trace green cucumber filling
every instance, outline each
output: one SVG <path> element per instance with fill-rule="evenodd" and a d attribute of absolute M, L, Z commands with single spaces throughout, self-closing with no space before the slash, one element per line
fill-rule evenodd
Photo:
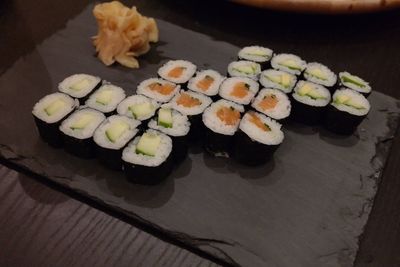
<path fill-rule="evenodd" d="M 241 65 L 243 66 L 239 66 L 232 69 L 241 73 L 248 74 L 254 74 L 256 71 L 256 66 L 254 65 Z"/>
<path fill-rule="evenodd" d="M 362 88 L 365 88 L 366 86 L 366 82 L 361 79 L 355 76 L 351 75 L 343 75 L 341 78 L 342 83 L 349 83 L 353 84 Z"/>
<path fill-rule="evenodd" d="M 53 101 L 52 103 L 47 106 L 44 110 L 48 116 L 51 116 L 55 114 L 59 111 L 63 109 L 64 109 L 67 104 L 63 101 L 58 99 L 58 100 Z"/>
<path fill-rule="evenodd" d="M 289 59 L 287 59 L 278 63 L 280 65 L 288 68 L 292 70 L 300 70 L 300 71 L 302 70 L 300 66 L 299 65 L 295 60 Z"/>
<path fill-rule="evenodd" d="M 343 105 L 351 107 L 357 109 L 365 109 L 365 107 L 358 103 L 353 99 L 349 96 L 345 95 L 338 95 L 334 100 L 333 102 L 338 105 Z"/>
<path fill-rule="evenodd" d="M 265 77 L 269 80 L 273 82 L 281 85 L 286 88 L 289 88 L 291 84 L 291 77 L 287 74 L 281 74 L 279 75 L 265 75 Z"/>
<path fill-rule="evenodd" d="M 159 125 L 166 128 L 172 128 L 173 126 L 173 122 L 172 111 L 171 109 L 163 108 L 159 110 L 158 115 L 158 125 Z"/>
<path fill-rule="evenodd" d="M 82 79 L 76 82 L 70 86 L 70 89 L 77 91 L 80 91 L 86 88 L 90 85 L 90 80 L 86 78 L 85 78 L 83 79 Z"/>
<path fill-rule="evenodd" d="M 255 49 L 257 50 L 253 50 L 249 52 L 245 53 L 245 55 L 254 56 L 258 56 L 262 57 L 269 58 L 269 55 L 265 53 L 266 52 L 260 49 Z"/>
<path fill-rule="evenodd" d="M 121 121 L 115 121 L 117 122 L 113 122 L 105 132 L 106 136 L 109 140 L 110 142 L 115 143 L 128 129 L 129 131 L 129 124 L 125 122 Z"/>
<path fill-rule="evenodd" d="M 112 94 L 112 90 L 104 90 L 100 92 L 96 95 L 96 102 L 103 105 L 107 105 L 111 102 L 113 93 Z"/>
<path fill-rule="evenodd" d="M 154 106 L 149 102 L 146 102 L 142 103 L 133 105 L 128 108 L 131 112 L 134 118 L 136 119 L 140 118 L 145 117 L 152 113 L 154 109 Z"/>
<path fill-rule="evenodd" d="M 307 69 L 306 72 L 307 74 L 316 78 L 322 80 L 326 81 L 327 80 L 326 73 L 324 73 L 321 69 L 317 68 L 313 68 L 315 69 Z"/>
<path fill-rule="evenodd" d="M 326 99 L 326 97 L 321 95 L 318 91 L 319 90 L 314 89 L 311 85 L 307 84 L 304 84 L 297 92 L 297 94 L 301 96 L 307 96 L 315 100 L 322 99 Z"/>
<path fill-rule="evenodd" d="M 87 127 L 87 126 L 94 118 L 95 117 L 91 114 L 83 114 L 79 116 L 80 117 L 76 119 L 75 122 L 72 123 L 70 127 L 73 130 L 81 130 Z"/>
<path fill-rule="evenodd" d="M 140 138 L 138 143 L 136 147 L 136 154 L 141 154 L 149 156 L 155 156 L 157 152 L 159 146 L 161 142 L 161 137 L 156 134 L 150 133 L 144 133 Z"/>

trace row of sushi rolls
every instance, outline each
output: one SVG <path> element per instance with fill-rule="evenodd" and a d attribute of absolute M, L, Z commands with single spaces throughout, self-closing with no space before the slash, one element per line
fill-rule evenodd
<path fill-rule="evenodd" d="M 371 91 L 369 83 L 359 77 L 343 71 L 337 75 L 326 66 L 315 62 L 307 63 L 298 56 L 291 54 L 275 53 L 269 48 L 258 46 L 247 46 L 238 51 L 238 60 L 228 64 L 227 77 L 212 69 L 198 70 L 192 62 L 184 60 L 170 60 L 158 69 L 158 77 L 144 80 L 137 87 L 136 94 L 127 97 L 123 89 L 99 78 L 88 74 L 76 74 L 68 77 L 59 83 L 58 92 L 47 95 L 38 101 L 33 108 L 33 114 L 40 135 L 44 141 L 55 147 L 63 147 L 68 152 L 79 157 L 88 158 L 97 157 L 101 164 L 115 170 L 123 170 L 128 180 L 134 183 L 150 185 L 161 182 L 187 157 L 189 143 L 201 143 L 205 150 L 215 156 L 230 156 L 242 164 L 259 165 L 268 161 L 284 139 L 282 127 L 289 120 L 309 125 L 323 125 L 332 132 L 347 135 L 352 134 L 371 109 L 367 98 Z"/>

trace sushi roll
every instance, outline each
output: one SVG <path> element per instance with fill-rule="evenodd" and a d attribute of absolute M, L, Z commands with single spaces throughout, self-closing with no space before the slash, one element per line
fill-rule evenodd
<path fill-rule="evenodd" d="M 259 112 L 264 114 L 273 119 L 282 121 L 288 118 L 291 112 L 291 103 L 288 96 L 280 90 L 276 89 L 269 88 L 265 88 L 260 91 L 256 97 L 252 102 L 252 107 Z"/>
<path fill-rule="evenodd" d="M 64 147 L 66 151 L 76 156 L 83 158 L 90 158 L 94 157 L 95 153 L 95 147 L 93 137 L 94 132 L 101 123 L 105 120 L 105 115 L 99 111 L 88 108 L 84 108 L 76 111 L 63 121 L 60 126 L 60 130 L 63 134 Z"/>
<path fill-rule="evenodd" d="M 197 72 L 196 76 L 190 79 L 188 85 L 188 89 L 197 92 L 204 94 L 211 97 L 217 95 L 218 93 L 219 88 L 221 84 L 224 79 L 224 77 L 216 71 L 209 69 L 210 70 L 205 70 Z"/>
<path fill-rule="evenodd" d="M 315 62 L 310 62 L 312 63 L 308 63 L 306 68 L 303 74 L 303 77 L 307 80 L 311 82 L 319 84 L 329 88 L 333 87 L 336 83 L 337 81 L 337 77 L 335 73 L 331 71 L 328 67 L 322 64 Z"/>
<path fill-rule="evenodd" d="M 257 80 L 261 71 L 261 65 L 255 62 L 244 60 L 238 60 L 240 61 L 235 61 L 230 63 L 228 66 L 228 76 L 233 77 L 245 77 L 250 78 L 254 80 Z"/>
<path fill-rule="evenodd" d="M 219 94 L 222 98 L 244 105 L 248 105 L 257 93 L 259 89 L 259 84 L 255 81 L 249 78 L 243 77 L 232 77 L 224 80 L 220 87 Z"/>
<path fill-rule="evenodd" d="M 90 94 L 95 90 L 101 86 L 101 79 L 98 77 L 86 74 L 75 74 L 68 77 L 63 80 L 63 81 L 59 83 L 58 87 L 59 91 L 69 95 L 74 98 L 78 99 L 80 104 L 83 105 L 87 99 Z"/>
<path fill-rule="evenodd" d="M 148 127 L 159 131 L 171 137 L 173 145 L 172 156 L 176 165 L 181 162 L 187 157 L 188 151 L 188 135 L 190 128 L 190 123 L 187 116 L 182 114 L 179 112 L 168 107 L 161 107 L 158 111 L 157 116 L 148 123 Z"/>
<path fill-rule="evenodd" d="M 370 104 L 368 100 L 361 94 L 355 91 L 345 88 L 336 90 L 334 94 L 332 103 L 328 106 L 328 110 L 325 119 L 324 123 L 326 128 L 331 131 L 339 134 L 348 135 L 352 134 L 356 130 L 358 126 L 367 115 L 370 109 Z"/>
<path fill-rule="evenodd" d="M 179 91 L 180 86 L 168 81 L 162 79 L 156 78 L 151 78 L 143 81 L 138 85 L 136 93 L 139 94 L 146 96 L 155 100 L 158 102 L 162 103 L 170 101 L 173 96 Z"/>
<path fill-rule="evenodd" d="M 170 137 L 156 130 L 149 129 L 140 136 L 135 137 L 133 141 L 129 143 L 122 153 L 123 167 L 126 178 L 130 181 L 137 184 L 150 185 L 158 184 L 167 178 L 171 173 L 173 166 L 173 159 L 171 155 L 172 149 L 172 141 Z"/>
<path fill-rule="evenodd" d="M 281 129 L 281 124 L 266 116 L 260 113 L 252 111 L 248 111 L 243 117 L 240 123 L 239 128 L 234 137 L 233 156 L 240 163 L 253 166 L 262 164 L 268 161 L 284 139 L 284 134 Z"/>
<path fill-rule="evenodd" d="M 156 101 L 145 96 L 141 95 L 132 95 L 123 100 L 117 107 L 117 112 L 118 114 L 144 122 L 148 120 L 153 117 L 157 109 L 159 108 L 160 104 Z M 147 123 L 142 123 L 145 124 Z"/>
<path fill-rule="evenodd" d="M 278 89 L 286 93 L 291 93 L 297 81 L 297 77 L 295 75 L 282 71 L 272 69 L 268 69 L 268 70 L 263 71 L 260 76 L 260 80 L 259 81 L 262 86 L 266 88 L 273 88 Z"/>
<path fill-rule="evenodd" d="M 79 105 L 78 101 L 65 94 L 61 93 L 54 93 L 46 96 L 39 100 L 34 106 L 32 112 L 40 136 L 44 141 L 52 146 L 57 147 L 62 147 L 62 135 L 59 129 L 59 127 L 63 119 L 67 117 L 70 113 L 74 111 L 77 106 Z"/>
<path fill-rule="evenodd" d="M 170 60 L 161 67 L 158 71 L 158 75 L 162 78 L 171 82 L 178 84 L 186 84 L 189 80 L 195 73 L 197 68 L 194 64 L 188 61 L 184 60 Z"/>
<path fill-rule="evenodd" d="M 203 122 L 206 128 L 204 144 L 205 150 L 212 155 L 218 157 L 229 157 L 229 155 L 233 146 L 233 136 L 238 128 L 241 116 L 244 111 L 244 107 L 236 103 L 222 99 L 214 103 L 203 112 Z"/>
<path fill-rule="evenodd" d="M 140 124 L 140 121 L 134 120 L 125 116 L 116 115 L 112 115 L 105 120 L 96 130 L 93 137 L 94 141 L 96 145 L 96 155 L 98 160 L 105 166 L 111 169 L 118 170 L 122 170 L 122 150 L 126 145 L 138 132 L 137 128 Z"/>
<path fill-rule="evenodd" d="M 238 53 L 238 59 L 241 60 L 253 61 L 259 64 L 264 68 L 266 68 L 269 64 L 270 59 L 272 58 L 273 52 L 271 49 L 265 47 L 259 46 L 249 46 L 242 48 Z"/>
<path fill-rule="evenodd" d="M 272 68 L 279 70 L 285 71 L 292 74 L 299 75 L 301 74 L 306 67 L 306 62 L 303 60 L 298 56 L 292 54 L 288 54 L 282 53 L 283 54 L 278 54 L 274 56 L 271 60 L 271 64 Z"/>
<path fill-rule="evenodd" d="M 93 93 L 86 102 L 86 106 L 90 108 L 95 109 L 103 113 L 108 116 L 112 115 L 115 111 L 119 103 L 126 97 L 125 92 L 122 88 L 116 86 L 111 84 L 103 84 L 100 88 Z"/>
<path fill-rule="evenodd" d="M 321 85 L 316 84 L 306 81 L 299 81 L 296 86 L 292 95 L 293 100 L 292 103 L 292 111 L 291 118 L 295 121 L 306 124 L 311 125 L 315 125 L 321 121 L 324 115 L 326 108 L 329 103 L 331 98 L 329 90 Z"/>
<path fill-rule="evenodd" d="M 362 94 L 367 98 L 370 94 L 372 89 L 368 82 L 357 76 L 353 75 L 348 72 L 340 72 L 339 75 L 339 85 L 345 87 L 349 88 L 358 92 Z"/>

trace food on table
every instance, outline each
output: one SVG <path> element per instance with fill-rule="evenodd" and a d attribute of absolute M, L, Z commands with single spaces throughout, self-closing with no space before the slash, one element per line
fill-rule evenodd
<path fill-rule="evenodd" d="M 224 79 L 224 77 L 216 71 L 210 69 L 197 72 L 195 77 L 191 78 L 188 83 L 188 89 L 197 92 L 204 94 L 208 96 L 214 96 L 218 94 L 218 92 L 220 85 Z"/>
<path fill-rule="evenodd" d="M 180 86 L 168 81 L 162 79 L 156 78 L 151 78 L 143 81 L 138 85 L 137 89 L 137 93 L 140 94 L 144 95 L 153 99 L 159 102 L 168 102 L 176 93 L 179 90 Z"/>
<path fill-rule="evenodd" d="M 366 97 L 368 97 L 371 92 L 371 87 L 368 82 L 357 76 L 353 75 L 348 72 L 340 72 L 339 75 L 340 85 L 354 90 L 362 94 Z"/>
<path fill-rule="evenodd" d="M 232 77 L 224 80 L 220 87 L 219 94 L 222 98 L 244 105 L 248 105 L 257 93 L 259 89 L 259 84 L 255 81 L 249 78 L 243 77 Z"/>
<path fill-rule="evenodd" d="M 273 52 L 271 49 L 265 47 L 259 46 L 254 46 L 256 45 L 252 46 L 248 46 L 243 48 L 238 52 L 238 56 L 239 60 L 244 60 L 256 62 L 260 64 L 264 68 L 268 66 L 269 64 L 270 59 L 272 58 Z"/>
<path fill-rule="evenodd" d="M 103 112 L 106 116 L 111 115 L 116 109 L 118 105 L 126 96 L 125 91 L 120 87 L 113 85 L 109 83 L 104 84 L 89 97 L 85 104 L 89 107 L 97 110 Z"/>
<path fill-rule="evenodd" d="M 285 71 L 292 74 L 299 75 L 301 74 L 306 67 L 306 62 L 299 57 L 299 56 L 291 54 L 281 53 L 283 54 L 278 54 L 274 56 L 271 60 L 271 64 L 272 68 L 279 70 Z"/>
<path fill-rule="evenodd" d="M 326 66 L 322 64 L 315 62 L 310 62 L 312 63 L 308 63 L 303 75 L 306 80 L 322 85 L 328 88 L 333 86 L 336 84 L 337 80 L 337 75 L 333 72 Z"/>
<path fill-rule="evenodd" d="M 238 60 L 240 61 L 235 61 L 230 63 L 228 66 L 228 75 L 231 77 L 245 77 L 257 80 L 261 72 L 261 65 L 255 62 L 244 60 Z"/>
<path fill-rule="evenodd" d="M 252 107 L 256 110 L 264 114 L 273 119 L 278 120 L 282 120 L 288 118 L 291 112 L 291 103 L 288 96 L 280 90 L 276 89 L 268 88 L 263 88 L 253 100 Z"/>
<path fill-rule="evenodd" d="M 86 74 L 74 74 L 64 79 L 63 81 L 59 83 L 58 88 L 60 92 L 67 94 L 79 100 L 79 103 L 83 105 L 87 99 L 90 94 L 96 89 L 100 87 L 102 82 L 100 78 L 98 77 Z"/>
<path fill-rule="evenodd" d="M 195 74 L 197 67 L 192 63 L 188 61 L 184 60 L 170 60 L 160 67 L 158 71 L 158 75 L 162 78 L 171 82 L 178 84 L 184 84 L 188 82 L 191 77 Z"/>
<path fill-rule="evenodd" d="M 119 104 L 117 108 L 117 114 L 122 115 L 139 120 L 140 121 L 145 121 L 153 117 L 156 111 L 160 105 L 158 102 L 143 95 L 133 95 L 128 97 Z"/>
<path fill-rule="evenodd" d="M 297 79 L 295 75 L 282 71 L 271 69 L 270 69 L 263 71 L 260 75 L 260 81 L 259 79 L 260 84 L 266 88 L 273 88 L 278 89 L 286 93 L 290 93 L 293 89 L 297 81 Z"/>

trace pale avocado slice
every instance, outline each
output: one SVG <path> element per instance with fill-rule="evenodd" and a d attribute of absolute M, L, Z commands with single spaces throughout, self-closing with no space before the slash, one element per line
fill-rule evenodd
<path fill-rule="evenodd" d="M 291 82 L 291 76 L 285 73 L 283 73 L 280 78 L 281 80 L 280 84 L 281 83 L 285 88 L 288 88 L 290 86 Z"/>
<path fill-rule="evenodd" d="M 249 65 L 243 65 L 241 66 L 235 67 L 234 70 L 235 70 L 242 73 L 247 74 L 254 74 L 255 70 L 255 68 L 253 66 Z"/>
<path fill-rule="evenodd" d="M 298 95 L 303 96 L 308 95 L 312 90 L 313 92 L 313 88 L 310 84 L 306 83 L 301 87 L 300 87 L 298 91 L 297 90 Z"/>
<path fill-rule="evenodd" d="M 297 63 L 295 60 L 291 59 L 287 59 L 287 60 L 282 61 L 279 63 L 278 64 L 282 66 L 284 66 L 290 69 L 295 70 L 301 70 L 301 68 Z"/>
<path fill-rule="evenodd" d="M 308 96 L 313 99 L 317 100 L 318 99 L 326 99 L 326 97 L 320 95 L 317 90 L 311 90 L 311 91 L 307 93 L 307 97 Z"/>
<path fill-rule="evenodd" d="M 327 80 L 326 73 L 324 73 L 321 69 L 317 68 L 311 68 L 306 70 L 306 73 L 317 78 L 321 80 Z"/>
<path fill-rule="evenodd" d="M 48 116 L 51 116 L 58 112 L 59 110 L 63 109 L 66 105 L 67 104 L 63 101 L 58 99 L 58 100 L 53 101 L 50 105 L 47 106 L 44 110 Z"/>
<path fill-rule="evenodd" d="M 349 96 L 345 95 L 338 95 L 334 101 L 334 103 L 335 103 L 339 105 L 344 105 L 352 107 L 356 109 L 364 109 L 366 108 L 362 105 L 358 103 L 353 99 Z"/>
<path fill-rule="evenodd" d="M 125 122 L 121 121 L 115 121 L 117 122 L 113 122 L 105 132 L 106 135 L 109 140 L 113 143 L 115 143 L 129 128 L 129 124 Z"/>
<path fill-rule="evenodd" d="M 263 50 L 259 49 L 255 49 L 255 50 L 250 51 L 245 54 L 249 55 L 258 56 L 264 57 L 268 57 L 270 55 L 266 54 L 267 53 Z"/>
<path fill-rule="evenodd" d="M 166 128 L 171 128 L 173 127 L 173 123 L 172 110 L 167 108 L 163 108 L 159 110 L 158 115 L 158 125 L 162 126 Z"/>
<path fill-rule="evenodd" d="M 356 85 L 362 88 L 366 87 L 366 83 L 360 78 L 356 76 L 352 75 L 342 75 L 341 79 L 342 83 L 351 83 Z"/>
<path fill-rule="evenodd" d="M 112 99 L 113 91 L 111 90 L 104 90 L 100 92 L 96 95 L 96 102 L 103 105 L 106 105 L 110 103 Z"/>
<path fill-rule="evenodd" d="M 156 134 L 150 133 L 144 133 L 140 138 L 138 143 L 136 147 L 136 154 L 141 154 L 149 156 L 155 156 L 157 152 L 159 146 L 161 142 L 161 137 Z"/>
<path fill-rule="evenodd" d="M 82 114 L 70 127 L 71 129 L 76 130 L 83 129 L 93 120 L 94 116 L 90 114 Z"/>
<path fill-rule="evenodd" d="M 70 86 L 70 89 L 77 91 L 83 90 L 83 89 L 87 88 L 90 84 L 90 80 L 85 78 L 83 79 L 82 79 L 78 81 Z"/>
<path fill-rule="evenodd" d="M 132 114 L 136 119 L 144 117 L 153 112 L 154 108 L 154 106 L 149 102 L 146 102 L 142 103 L 130 106 L 129 109 L 132 113 Z"/>

